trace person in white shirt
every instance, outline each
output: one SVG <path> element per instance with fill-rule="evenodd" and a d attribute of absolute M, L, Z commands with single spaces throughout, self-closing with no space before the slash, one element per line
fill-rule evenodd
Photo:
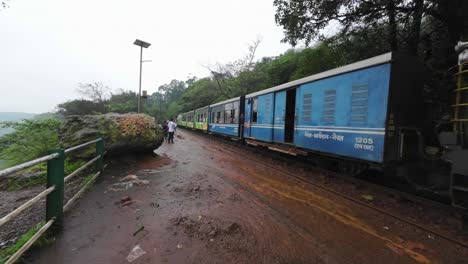
<path fill-rule="evenodd" d="M 174 143 L 173 136 L 174 138 L 174 133 L 176 128 L 176 124 L 172 121 L 174 120 L 172 118 L 168 124 L 168 143 L 172 143 L 172 144 Z"/>

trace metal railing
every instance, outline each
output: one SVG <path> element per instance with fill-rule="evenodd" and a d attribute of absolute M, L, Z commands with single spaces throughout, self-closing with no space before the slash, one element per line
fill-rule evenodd
<path fill-rule="evenodd" d="M 23 253 L 27 251 L 40 237 L 44 233 L 51 227 L 59 229 L 62 227 L 63 219 L 63 215 L 79 197 L 94 181 L 101 173 L 105 167 L 103 159 L 105 154 L 104 147 L 104 141 L 101 137 L 97 139 L 68 149 L 58 149 L 50 150 L 49 155 L 15 166 L 0 171 L 0 177 L 8 175 L 47 161 L 47 188 L 43 191 L 5 216 L 0 219 L 0 227 L 7 223 L 17 216 L 22 212 L 41 200 L 42 198 L 46 197 L 46 222 L 24 245 L 5 262 L 7 264 L 13 263 L 19 259 Z M 65 154 L 87 147 L 95 142 L 96 152 L 96 156 L 78 169 L 66 176 L 64 171 L 65 163 Z M 96 163 L 96 172 L 76 194 L 63 206 L 65 183 L 93 164 Z"/>

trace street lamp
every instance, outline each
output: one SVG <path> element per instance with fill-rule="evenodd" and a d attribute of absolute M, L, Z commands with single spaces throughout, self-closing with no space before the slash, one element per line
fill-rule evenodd
<path fill-rule="evenodd" d="M 139 46 L 140 46 L 140 73 L 139 84 L 138 103 L 138 113 L 140 113 L 141 95 L 141 88 L 142 70 L 142 63 L 144 62 L 142 59 L 142 54 L 143 48 L 148 48 L 151 44 L 140 40 L 138 39 L 137 38 L 133 44 Z"/>
<path fill-rule="evenodd" d="M 164 98 L 164 94 L 161 91 L 161 87 L 159 87 L 157 93 L 158 91 L 159 97 L 159 113 L 161 119 L 162 116 L 162 102 Z"/>

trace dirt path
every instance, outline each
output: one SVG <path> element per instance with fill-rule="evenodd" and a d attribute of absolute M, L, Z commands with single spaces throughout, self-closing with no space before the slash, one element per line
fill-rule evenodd
<path fill-rule="evenodd" d="M 234 155 L 206 140 L 186 131 L 179 131 L 174 145 L 163 144 L 157 151 L 160 157 L 132 157 L 112 162 L 93 189 L 80 201 L 66 218 L 64 230 L 52 245 L 38 252 L 33 252 L 27 259 L 26 263 L 130 263 L 127 259 L 131 251 L 138 245 L 145 253 L 131 263 L 465 263 L 468 252 L 444 241 L 432 238 L 420 231 L 366 209 L 357 207 L 348 202 L 249 161 L 245 153 Z M 126 179 L 121 181 L 126 175 L 137 175 Z"/>

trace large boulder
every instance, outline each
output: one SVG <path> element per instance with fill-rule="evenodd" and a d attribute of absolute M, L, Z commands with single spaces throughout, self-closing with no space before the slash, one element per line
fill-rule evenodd
<path fill-rule="evenodd" d="M 163 140 L 163 131 L 155 122 L 154 118 L 144 114 L 120 114 L 111 113 L 100 115 L 77 115 L 67 117 L 61 126 L 59 135 L 61 146 L 66 149 L 95 139 L 101 136 L 105 141 L 105 148 L 109 154 L 116 154 L 136 152 L 151 152 L 162 144 Z M 82 151 L 76 152 L 73 156 L 81 158 L 87 158 L 95 155 L 95 147 L 89 147 Z"/>

